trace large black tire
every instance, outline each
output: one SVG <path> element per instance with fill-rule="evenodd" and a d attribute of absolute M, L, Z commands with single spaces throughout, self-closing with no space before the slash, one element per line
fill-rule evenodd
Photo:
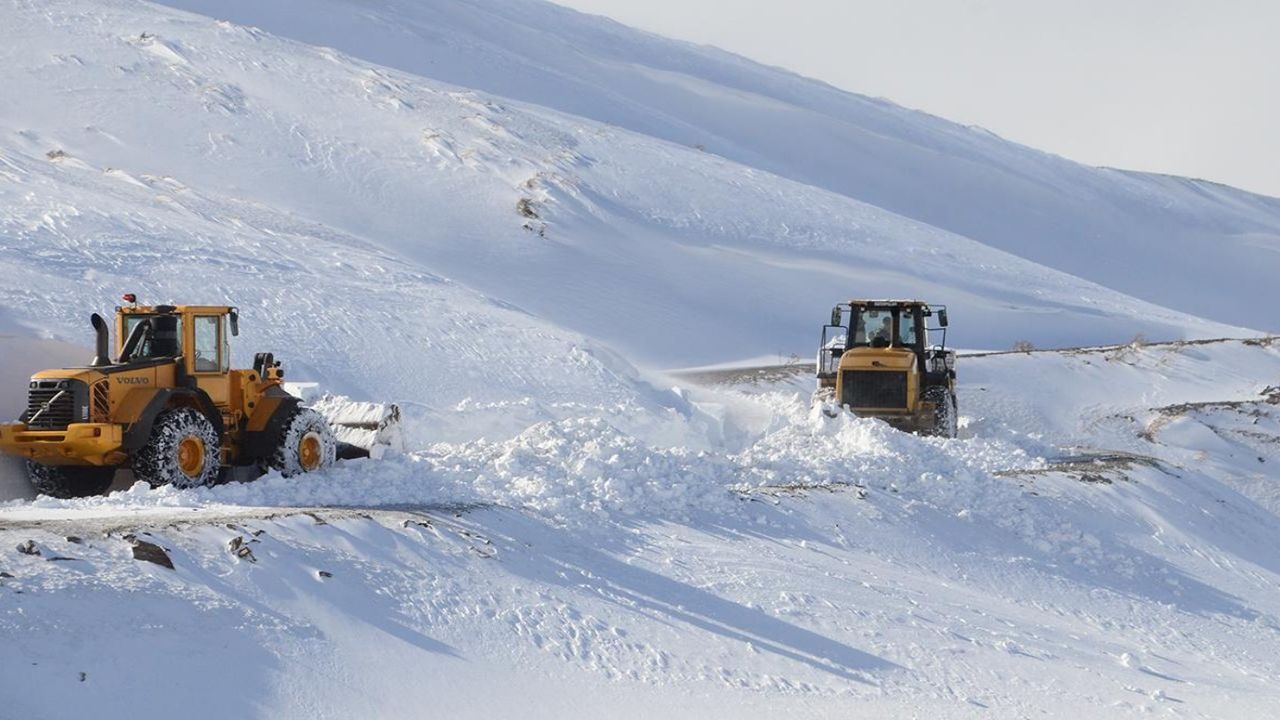
<path fill-rule="evenodd" d="M 113 481 L 116 467 L 68 466 L 53 466 L 27 461 L 28 476 L 33 487 L 39 494 L 59 498 L 74 498 L 101 495 L 109 488 Z"/>
<path fill-rule="evenodd" d="M 287 477 L 318 470 L 333 465 L 336 461 L 338 443 L 327 420 L 316 411 L 308 408 L 298 408 L 283 424 L 276 440 L 274 452 L 267 465 Z"/>
<path fill-rule="evenodd" d="M 179 407 L 164 412 L 157 417 L 146 445 L 133 455 L 132 468 L 136 478 L 147 482 L 153 487 L 168 485 L 181 488 L 214 485 L 220 474 L 220 439 L 210 420 L 194 408 Z"/>
<path fill-rule="evenodd" d="M 923 400 L 933 403 L 934 409 L 933 426 L 923 434 L 939 437 L 956 438 L 958 433 L 958 416 L 955 395 L 948 388 L 940 387 L 932 387 L 925 390 Z"/>

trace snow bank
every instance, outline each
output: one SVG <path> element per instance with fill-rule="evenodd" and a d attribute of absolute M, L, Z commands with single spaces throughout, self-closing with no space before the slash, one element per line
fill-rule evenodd
<path fill-rule="evenodd" d="M 1002 433 L 1004 428 L 1019 428 L 1055 444 L 1087 443 L 1142 452 L 1150 450 L 1143 431 L 1160 416 L 1158 408 L 1177 404 L 1219 401 L 1261 401 L 1267 386 L 1280 384 L 1280 342 L 1273 338 L 1202 343 L 1140 344 L 1062 352 L 1011 353 L 960 359 L 962 414 L 971 415 L 971 431 L 985 435 Z"/>
<path fill-rule="evenodd" d="M 588 528 L 635 516 L 683 521 L 697 514 L 737 516 L 752 512 L 743 498 L 856 486 L 873 507 L 884 509 L 905 503 L 950 517 L 990 523 L 1044 553 L 1079 553 L 1078 539 L 1088 534 L 1063 516 L 1077 500 L 1067 486 L 1032 482 L 1084 447 L 1107 447 L 1141 457 L 1160 456 L 1173 467 L 1189 462 L 1211 444 L 1186 430 L 1187 421 L 1228 427 L 1231 421 L 1211 415 L 1170 415 L 1163 407 L 1210 398 L 1262 402 L 1256 374 L 1269 368 L 1280 376 L 1280 350 L 1271 342 L 1232 341 L 1215 343 L 968 357 L 961 361 L 960 407 L 964 425 L 960 439 L 927 438 L 898 432 L 883 423 L 843 413 L 833 418 L 810 404 L 807 394 L 759 387 L 669 393 L 666 407 L 632 400 L 611 409 L 586 403 L 527 408 L 529 416 L 550 416 L 509 435 L 450 442 L 422 442 L 434 427 L 474 425 L 491 407 L 476 409 L 470 402 L 428 417 L 406 414 L 403 428 L 408 452 L 390 453 L 380 461 L 349 461 L 319 474 L 288 478 L 273 474 L 252 483 L 193 490 L 132 488 L 103 498 L 66 501 L 38 498 L 30 508 L 128 511 L 159 507 L 240 506 L 292 507 L 305 506 L 374 507 L 433 505 L 495 505 L 524 509 L 566 527 Z M 1067 508 L 1029 501 L 1051 495 Z M 1172 446 L 1151 446 L 1157 436 Z"/>
<path fill-rule="evenodd" d="M 284 478 L 274 473 L 251 483 L 192 490 L 150 489 L 141 484 L 103 498 L 63 501 L 41 498 L 28 507 L 55 509 L 117 508 L 124 511 L 155 507 L 252 506 L 388 507 L 422 505 L 498 505 L 529 510 L 556 522 L 580 528 L 632 515 L 686 520 L 694 513 L 733 514 L 742 506 L 742 493 L 809 489 L 852 485 L 944 503 L 955 512 L 980 505 L 993 508 L 992 496 L 1014 502 L 1022 492 L 1016 485 L 994 477 L 993 472 L 1042 467 L 1043 460 L 1003 441 L 926 439 L 894 431 L 883 423 L 846 414 L 831 419 L 798 395 L 765 397 L 764 402 L 775 410 L 774 428 L 736 452 L 727 449 L 699 450 L 648 443 L 600 417 L 581 417 L 537 423 L 509 440 L 438 444 L 407 454 L 389 454 L 379 461 L 348 461 L 320 474 Z"/>

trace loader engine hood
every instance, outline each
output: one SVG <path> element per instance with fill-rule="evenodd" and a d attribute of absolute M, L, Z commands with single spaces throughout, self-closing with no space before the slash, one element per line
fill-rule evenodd
<path fill-rule="evenodd" d="M 914 399 L 918 386 L 915 370 L 916 356 L 911 350 L 902 348 L 855 348 L 845 352 L 841 359 L 838 373 L 839 403 L 856 411 L 884 413 L 908 413 L 915 407 Z"/>
<path fill-rule="evenodd" d="M 870 348 L 861 347 L 848 349 L 841 355 L 839 369 L 889 370 L 908 371 L 913 369 L 916 362 L 916 355 L 912 350 L 904 348 Z"/>

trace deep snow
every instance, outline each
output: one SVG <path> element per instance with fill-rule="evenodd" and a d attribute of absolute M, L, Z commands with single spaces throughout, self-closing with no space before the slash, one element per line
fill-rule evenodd
<path fill-rule="evenodd" d="M 279 25 L 291 3 L 257 4 L 262 30 L 129 0 L 7 1 L 0 9 L 0 85 L 16 102 L 0 102 L 0 376 L 0 414 L 16 414 L 24 378 L 35 367 L 83 362 L 88 316 L 127 289 L 150 301 L 233 302 L 243 309 L 235 361 L 273 349 L 291 378 L 357 397 L 402 403 L 405 452 L 308 476 L 186 491 L 132 487 L 93 500 L 16 499 L 0 507 L 0 711 L 37 717 L 92 713 L 150 717 L 557 716 L 1025 716 L 1044 712 L 1100 718 L 1161 712 L 1190 717 L 1261 717 L 1280 700 L 1277 496 L 1280 348 L 1271 338 L 991 355 L 961 359 L 961 439 L 904 436 L 875 421 L 812 412 L 805 372 L 774 368 L 709 387 L 635 366 L 692 366 L 766 355 L 809 357 L 827 307 L 848 295 L 915 294 L 951 305 L 952 340 L 967 348 L 1253 334 L 1272 265 L 1274 201 L 1191 181 L 1090 170 L 887 104 L 855 97 L 709 50 L 674 44 L 536 2 L 338 2 Z M 341 18 L 337 49 L 313 46 L 313 17 Z M 173 570 L 133 559 L 138 540 L 167 547 Z M 1225 325 L 1148 303 L 1212 314 Z M 1161 273 L 1145 273 L 1158 239 Z"/>
<path fill-rule="evenodd" d="M 23 710 L 118 705 L 111 698 L 142 696 L 141 717 L 160 717 L 185 695 L 217 714 L 414 716 L 424 704 L 468 717 L 510 712 L 523 697 L 533 718 L 589 711 L 614 716 L 725 714 L 759 718 L 781 713 L 1020 717 L 1045 710 L 1083 718 L 1173 712 L 1185 717 L 1261 717 L 1277 700 L 1280 578 L 1275 469 L 1280 464 L 1280 392 L 1251 378 L 1280 376 L 1280 342 L 1233 342 L 963 358 L 964 438 L 949 441 L 902 435 L 875 421 L 808 412 L 805 376 L 770 384 L 685 389 L 697 411 L 713 417 L 718 453 L 651 446 L 597 418 L 541 423 L 508 440 L 431 445 L 379 463 L 351 462 L 323 475 L 188 491 L 131 489 L 98 500 L 17 502 L 0 510 L 6 548 L 34 540 L 40 555 L 0 554 L 11 611 L 0 615 L 0 659 L 18 671 L 0 676 Z M 165 652 L 213 636 L 189 662 L 191 672 L 162 692 L 154 688 Z M 128 532 L 168 548 L 177 569 L 164 570 L 129 558 Z M 85 607 L 105 609 L 122 624 L 98 630 Z M 297 506 L 401 507 L 405 510 L 289 510 Z M 224 664 L 237 669 L 210 684 L 206 674 Z M 122 647 L 130 663 L 107 662 Z M 141 635 L 109 628 L 143 626 Z"/>

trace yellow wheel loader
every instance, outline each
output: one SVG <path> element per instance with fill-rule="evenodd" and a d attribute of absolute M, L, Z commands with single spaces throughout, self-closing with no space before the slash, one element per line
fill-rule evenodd
<path fill-rule="evenodd" d="M 27 407 L 17 423 L 0 425 L 0 452 L 27 458 L 30 477 L 37 491 L 60 498 L 100 494 L 109 487 L 118 468 L 130 468 L 136 478 L 157 486 L 189 487 L 213 484 L 233 468 L 275 469 L 286 475 L 313 471 L 334 463 L 339 446 L 327 420 L 283 389 L 283 371 L 271 353 L 258 353 L 252 369 L 230 369 L 230 337 L 238 334 L 238 309 L 227 306 L 165 305 L 139 306 L 131 293 L 123 298 L 130 305 L 115 308 L 116 358 L 110 359 L 108 323 L 96 312 L 91 319 L 96 335 L 96 355 L 87 367 L 40 371 L 30 378 Z"/>
<path fill-rule="evenodd" d="M 957 412 L 955 388 L 955 351 L 946 349 L 947 312 L 945 306 L 932 306 L 917 300 L 853 300 L 835 306 L 829 323 L 823 327 L 817 361 L 817 399 L 848 409 L 857 415 L 878 418 L 901 430 L 955 438 L 957 431 Z M 929 333 L 940 334 L 939 343 L 929 343 Z M 936 319 L 936 327 L 929 326 Z"/>

